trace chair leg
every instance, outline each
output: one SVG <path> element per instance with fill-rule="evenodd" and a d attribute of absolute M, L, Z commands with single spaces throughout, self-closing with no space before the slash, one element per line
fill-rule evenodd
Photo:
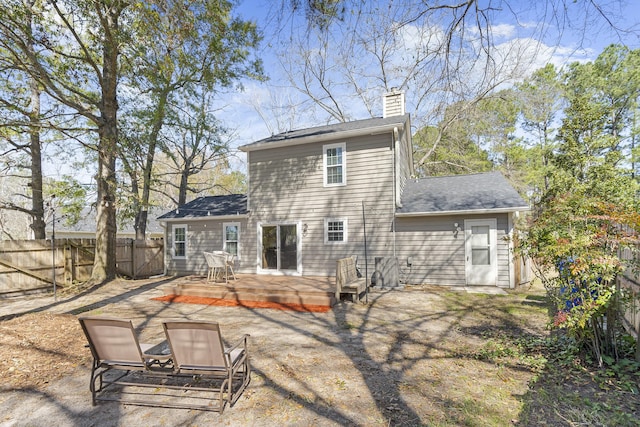
<path fill-rule="evenodd" d="M 229 394 L 229 403 L 232 407 L 240 397 L 249 384 L 251 380 L 251 369 L 248 357 L 245 353 L 244 360 L 236 368 L 232 370 L 229 377 L 230 381 Z M 237 390 L 233 391 L 233 380 L 240 381 L 240 385 L 237 386 Z"/>

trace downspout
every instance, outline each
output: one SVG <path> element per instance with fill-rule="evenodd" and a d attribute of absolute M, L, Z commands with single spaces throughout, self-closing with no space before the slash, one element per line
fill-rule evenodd
<path fill-rule="evenodd" d="M 392 195 L 393 201 L 392 206 L 393 210 L 392 215 L 393 253 L 394 259 L 396 256 L 396 208 L 400 206 L 397 199 L 398 189 L 398 176 L 397 176 L 399 168 L 398 166 L 399 158 L 398 160 L 399 138 L 399 134 L 398 127 L 394 127 L 393 132 L 393 154 L 394 158 L 393 167 L 393 184 Z"/>
<path fill-rule="evenodd" d="M 515 222 L 519 216 L 519 212 L 510 212 L 507 214 L 508 220 L 508 228 L 509 232 L 508 236 L 509 248 L 509 260 L 508 264 L 509 272 L 509 286 L 511 289 L 518 287 L 522 279 L 522 269 L 521 267 L 523 264 L 520 257 L 516 257 L 515 252 L 514 238 L 515 230 L 514 231 Z M 516 276 L 516 271 L 519 272 L 519 277 Z M 520 266 L 516 266 L 516 262 L 520 264 Z"/>
<path fill-rule="evenodd" d="M 160 226 L 164 229 L 163 234 L 163 256 L 164 276 L 167 276 L 168 269 L 167 264 L 167 259 L 166 255 L 167 251 L 167 244 L 168 240 L 167 229 L 167 223 L 163 221 L 159 221 Z"/>

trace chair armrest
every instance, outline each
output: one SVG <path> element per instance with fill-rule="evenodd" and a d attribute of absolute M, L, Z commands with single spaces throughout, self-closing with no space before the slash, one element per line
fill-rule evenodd
<path fill-rule="evenodd" d="M 241 346 L 246 350 L 247 344 L 247 340 L 250 335 L 248 334 L 244 334 L 238 342 L 234 345 L 228 348 L 225 348 L 224 352 L 225 354 L 229 354 L 235 349 Z"/>

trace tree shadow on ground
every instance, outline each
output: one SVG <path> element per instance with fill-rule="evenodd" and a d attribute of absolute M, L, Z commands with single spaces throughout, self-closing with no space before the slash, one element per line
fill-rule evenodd
<path fill-rule="evenodd" d="M 173 278 L 168 278 L 158 281 L 152 281 L 146 284 L 142 284 L 135 288 L 122 293 L 116 294 L 110 297 L 82 306 L 68 312 L 75 315 L 100 308 L 104 306 L 122 301 L 124 299 L 138 295 L 172 282 L 176 279 Z M 111 282 L 106 282 L 101 284 L 93 286 L 79 293 L 67 298 L 61 298 L 56 301 L 32 309 L 0 316 L 0 321 L 8 320 L 28 314 L 48 311 L 56 307 L 74 302 L 82 298 L 93 294 L 97 292 L 103 287 Z"/>
<path fill-rule="evenodd" d="M 271 315 L 270 310 L 254 310 L 253 314 L 262 321 L 266 328 L 269 324 L 312 338 L 319 345 L 340 353 L 351 361 L 350 368 L 358 371 L 367 389 L 365 395 L 370 395 L 375 403 L 375 408 L 384 425 L 425 425 L 430 423 L 417 410 L 416 400 L 408 401 L 406 390 L 413 381 L 408 375 L 416 366 L 426 360 L 459 357 L 459 353 L 453 354 L 441 345 L 452 336 L 459 334 L 468 318 L 473 314 L 495 308 L 495 299 L 473 299 L 468 303 L 461 303 L 455 295 L 449 295 L 447 305 L 456 307 L 438 311 L 426 309 L 418 315 L 413 308 L 408 310 L 404 307 L 388 307 L 385 302 L 386 293 L 377 293 L 370 296 L 370 302 L 362 311 L 349 304 L 338 304 L 329 315 L 305 314 L 291 314 L 287 317 Z M 316 413 L 320 417 L 344 425 L 362 425 L 361 413 L 340 409 L 319 392 L 305 376 L 288 367 L 285 354 L 280 354 L 276 364 L 287 373 L 294 385 L 286 385 L 268 370 L 259 371 L 267 386 L 273 389 L 279 396 Z M 515 334 L 527 334 L 518 318 L 508 313 L 494 313 L 492 325 Z M 323 325 L 323 334 L 315 333 L 306 328 L 305 322 L 312 322 Z M 431 327 L 436 323 L 446 323 L 437 331 Z M 393 310 L 393 316 L 385 316 L 389 311 Z M 426 398 L 433 398 L 438 396 L 422 396 Z M 447 399 L 440 399 L 444 405 Z"/>
<path fill-rule="evenodd" d="M 486 297 L 445 291 L 377 291 L 370 294 L 368 305 L 339 302 L 329 313 L 303 313 L 238 307 L 228 308 L 152 302 L 139 306 L 127 300 L 173 281 L 165 279 L 119 293 L 115 292 L 100 300 L 72 308 L 67 312 L 75 315 L 107 308 L 111 316 L 127 315 L 136 319 L 134 323 L 139 333 L 152 334 L 161 338 L 159 323 L 167 319 L 216 320 L 223 325 L 223 337 L 228 338 L 254 332 L 250 353 L 255 357 L 253 385 L 245 392 L 250 403 L 245 416 L 270 417 L 270 422 L 291 423 L 297 415 L 320 424 L 406 426 L 431 425 L 442 422 L 465 424 L 476 410 L 497 417 L 502 413 L 488 403 L 483 407 L 482 396 L 463 396 L 454 387 L 456 380 L 445 377 L 463 370 L 473 381 L 474 369 L 491 364 L 477 359 L 474 348 L 486 341 L 488 330 L 494 335 L 507 332 L 513 336 L 530 334 L 532 327 L 514 306 L 523 305 L 522 298 L 512 298 L 512 303 L 504 304 L 502 297 Z M 184 415 L 183 420 L 194 423 L 209 420 L 208 415 L 195 412 Z M 505 367 L 514 372 L 528 369 L 514 365 Z M 63 301 L 30 311 L 46 311 Z M 283 412 L 292 407 L 291 419 L 285 419 Z M 65 301 L 78 300 L 79 296 Z M 219 419 L 225 420 L 226 412 Z"/>

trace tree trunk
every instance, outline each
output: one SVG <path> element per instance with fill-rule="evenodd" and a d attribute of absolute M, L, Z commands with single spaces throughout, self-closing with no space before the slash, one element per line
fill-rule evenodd
<path fill-rule="evenodd" d="M 40 102 L 41 93 L 38 87 L 38 83 L 31 77 L 29 80 L 31 95 L 31 102 L 29 118 L 30 124 L 29 132 L 30 136 L 31 172 L 32 214 L 32 222 L 31 226 L 34 239 L 46 239 L 44 215 L 44 200 L 43 189 L 42 166 L 41 144 L 40 133 L 40 113 L 41 109 Z"/>
<path fill-rule="evenodd" d="M 31 200 L 32 204 L 30 212 L 32 222 L 30 226 L 33 232 L 33 239 L 46 239 L 45 229 L 46 225 L 44 219 L 44 201 L 42 171 L 42 163 L 40 129 L 41 99 L 41 93 L 38 83 L 33 77 L 29 77 L 30 103 L 28 116 L 29 122 L 28 134 L 30 139 L 29 146 L 31 178 L 29 185 L 31 188 Z M 26 30 L 30 43 L 33 39 L 33 34 L 32 29 L 34 25 L 32 12 L 34 1 L 30 0 L 24 3 L 24 9 L 28 17 Z M 33 50 L 31 43 L 28 48 Z"/>
<path fill-rule="evenodd" d="M 146 238 L 146 229 L 150 196 L 151 180 L 153 165 L 158 138 L 161 129 L 164 123 L 164 119 L 166 114 L 166 106 L 168 95 L 170 90 L 167 86 L 160 94 L 158 99 L 158 103 L 154 117 L 153 127 L 149 137 L 143 175 L 143 182 L 142 197 L 139 203 L 139 207 L 136 216 L 136 238 L 143 240 Z"/>
<path fill-rule="evenodd" d="M 96 243 L 94 263 L 91 280 L 99 284 L 116 278 L 116 252 L 115 189 L 115 159 L 113 144 L 114 132 L 105 125 L 100 131 L 100 147 L 98 158 L 98 165 L 97 188 L 98 198 L 96 220 Z"/>
<path fill-rule="evenodd" d="M 178 199 L 178 206 L 184 205 L 186 202 L 188 183 L 188 179 L 189 175 L 188 171 L 190 165 L 185 164 L 184 168 L 181 173 L 180 177 L 180 181 Z"/>
<path fill-rule="evenodd" d="M 118 29 L 118 15 L 121 11 L 113 9 L 103 18 L 110 21 L 106 26 L 111 30 L 110 37 L 104 41 L 103 54 L 102 90 L 101 119 L 98 129 L 99 139 L 98 156 L 97 193 L 96 243 L 93 271 L 90 280 L 100 283 L 114 279 L 116 275 L 116 208 L 115 204 L 116 188 L 117 128 L 117 102 L 118 60 L 119 50 L 117 37 Z"/>
<path fill-rule="evenodd" d="M 148 212 L 146 208 L 142 207 L 136 212 L 135 222 L 136 240 L 146 240 L 146 225 L 148 216 Z"/>
<path fill-rule="evenodd" d="M 136 235 L 135 239 L 141 240 L 145 240 L 146 218 L 146 214 L 143 219 L 141 214 L 144 210 L 142 207 L 139 192 L 138 178 L 137 171 L 134 166 L 132 166 L 128 163 L 127 159 L 120 156 L 124 166 L 125 170 L 128 170 L 131 182 L 131 193 L 133 197 L 132 204 L 133 202 L 133 209 L 135 213 L 134 224 L 134 228 Z"/>

